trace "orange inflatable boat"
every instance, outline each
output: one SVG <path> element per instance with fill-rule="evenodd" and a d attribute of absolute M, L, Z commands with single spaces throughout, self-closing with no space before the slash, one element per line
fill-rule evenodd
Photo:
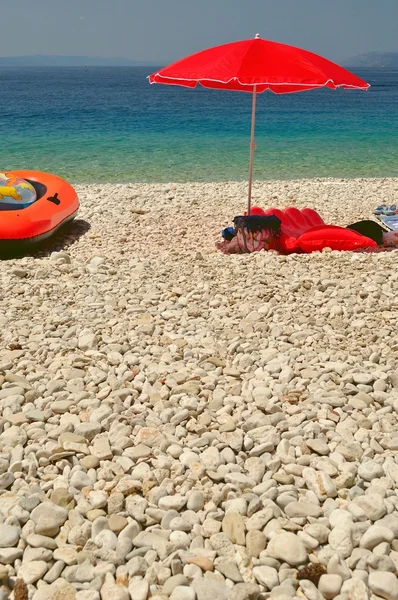
<path fill-rule="evenodd" d="M 5 251 L 23 249 L 46 239 L 75 217 L 79 207 L 78 195 L 71 185 L 59 177 L 48 173 L 33 171 L 14 171 L 10 172 L 0 173 L 0 250 Z"/>

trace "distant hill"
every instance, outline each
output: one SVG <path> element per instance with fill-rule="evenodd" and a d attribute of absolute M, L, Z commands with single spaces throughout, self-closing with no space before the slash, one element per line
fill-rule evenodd
<path fill-rule="evenodd" d="M 0 67 L 11 67 L 15 66 L 26 67 L 45 67 L 49 66 L 60 67 L 66 67 L 77 66 L 81 67 L 90 66 L 154 66 L 154 61 L 148 62 L 138 61 L 122 58 L 112 58 L 80 56 L 68 56 L 46 55 L 36 55 L 33 56 L 0 57 Z"/>
<path fill-rule="evenodd" d="M 381 68 L 398 69 L 398 52 L 371 52 L 367 53 L 364 53 L 346 60 L 344 62 L 345 66 L 350 67 L 358 67 Z"/>

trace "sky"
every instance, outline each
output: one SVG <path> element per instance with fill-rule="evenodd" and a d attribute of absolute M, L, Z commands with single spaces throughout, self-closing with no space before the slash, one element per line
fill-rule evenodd
<path fill-rule="evenodd" d="M 163 65 L 205 48 L 224 43 L 254 37 L 257 32 L 263 38 L 302 47 L 337 62 L 365 52 L 398 52 L 398 0 L 0 0 L 1 18 L 0 57 L 42 54 L 121 57 Z"/>

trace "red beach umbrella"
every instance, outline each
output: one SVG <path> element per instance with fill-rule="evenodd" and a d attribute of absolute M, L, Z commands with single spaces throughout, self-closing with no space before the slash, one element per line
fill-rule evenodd
<path fill-rule="evenodd" d="M 269 90 L 277 94 L 298 92 L 326 87 L 332 89 L 340 88 L 368 90 L 369 84 L 340 66 L 318 55 L 297 47 L 261 39 L 258 33 L 254 39 L 234 42 L 210 48 L 184 58 L 147 77 L 151 83 L 168 84 L 194 88 L 199 84 L 206 88 L 249 92 L 253 93 L 249 172 L 248 213 L 250 215 L 253 164 L 256 99 L 256 94 Z"/>

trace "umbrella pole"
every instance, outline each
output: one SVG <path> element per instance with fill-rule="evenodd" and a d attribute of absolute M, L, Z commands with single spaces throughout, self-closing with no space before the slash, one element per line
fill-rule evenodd
<path fill-rule="evenodd" d="M 255 84 L 253 88 L 252 107 L 251 134 L 250 145 L 250 151 L 249 174 L 248 201 L 248 208 L 247 212 L 250 216 L 251 206 L 252 181 L 253 175 L 253 166 L 255 145 L 254 138 L 255 127 L 256 109 L 256 98 L 257 92 Z"/>

